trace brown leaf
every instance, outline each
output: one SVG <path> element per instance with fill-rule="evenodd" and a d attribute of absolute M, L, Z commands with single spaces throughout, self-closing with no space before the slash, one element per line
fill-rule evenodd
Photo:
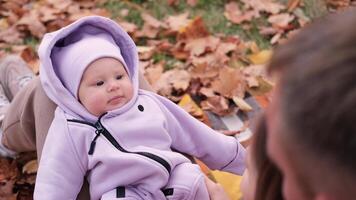
<path fill-rule="evenodd" d="M 218 78 L 211 84 L 214 90 L 214 91 L 228 98 L 231 98 L 235 96 L 243 98 L 245 93 L 245 88 L 246 88 L 244 80 L 244 77 L 241 71 L 237 69 L 233 69 L 229 67 L 224 67 L 220 70 Z"/>
<path fill-rule="evenodd" d="M 193 65 L 189 72 L 191 73 L 192 78 L 207 79 L 206 78 L 210 79 L 218 76 L 219 72 L 219 69 L 215 67 L 213 67 L 207 63 L 200 63 L 202 64 Z"/>
<path fill-rule="evenodd" d="M 155 85 L 158 80 L 159 80 L 163 73 L 164 68 L 163 64 L 165 63 L 158 63 L 154 65 L 152 65 L 144 70 L 144 74 L 148 81 L 151 85 Z"/>
<path fill-rule="evenodd" d="M 219 62 L 222 61 L 217 54 L 212 53 L 208 53 L 203 56 L 199 57 L 191 57 L 190 59 L 193 65 L 197 66 L 203 64 L 208 64 L 213 66 L 214 65 L 218 65 L 222 64 Z"/>
<path fill-rule="evenodd" d="M 173 31 L 178 32 L 185 27 L 187 27 L 191 21 L 189 18 L 188 20 L 189 14 L 190 13 L 186 12 L 184 13 L 179 15 L 173 16 L 169 16 L 165 21 L 168 25 L 168 29 L 169 29 Z"/>
<path fill-rule="evenodd" d="M 301 2 L 301 0 L 289 0 L 287 6 L 289 12 L 290 12 L 298 7 Z"/>
<path fill-rule="evenodd" d="M 155 47 L 151 46 L 150 47 L 148 46 L 137 46 L 137 50 L 139 55 L 139 59 L 142 60 L 146 60 L 151 59 L 152 56 L 155 52 Z"/>
<path fill-rule="evenodd" d="M 142 28 L 142 30 L 138 31 L 134 34 L 137 37 L 143 37 L 152 38 L 156 38 L 159 32 L 159 29 L 152 26 L 146 23 L 145 23 Z"/>
<path fill-rule="evenodd" d="M 277 27 L 283 29 L 287 28 L 287 27 L 291 21 L 292 22 L 295 18 L 294 16 L 288 13 L 281 13 L 283 14 L 272 15 L 268 18 L 268 22 L 272 24 L 272 26 Z"/>
<path fill-rule="evenodd" d="M 207 87 L 203 87 L 200 89 L 200 93 L 207 97 L 211 97 L 215 96 L 214 90 L 210 87 L 209 88 Z"/>
<path fill-rule="evenodd" d="M 187 26 L 181 29 L 178 35 L 178 40 L 185 39 L 193 39 L 198 38 L 205 37 L 209 35 L 209 33 L 204 23 L 202 18 L 199 16 L 195 18 L 187 25 Z"/>
<path fill-rule="evenodd" d="M 13 26 L 5 30 L 0 32 L 0 41 L 3 41 L 10 44 L 18 44 L 22 43 L 22 38 L 20 34 L 16 28 L 17 27 Z"/>
<path fill-rule="evenodd" d="M 133 32 L 137 31 L 138 28 L 137 27 L 135 24 L 124 21 L 119 21 L 121 22 L 118 22 L 123 29 L 127 32 L 130 33 L 135 33 Z"/>
<path fill-rule="evenodd" d="M 55 8 L 60 10 L 62 11 L 66 11 L 69 6 L 73 4 L 72 0 L 46 0 L 47 2 L 48 3 Z"/>
<path fill-rule="evenodd" d="M 245 21 L 250 21 L 255 17 L 259 17 L 259 13 L 253 10 L 252 10 L 244 12 L 241 11 L 237 3 L 235 2 L 231 2 L 225 5 L 225 10 L 224 15 L 227 19 L 236 24 L 239 24 Z"/>
<path fill-rule="evenodd" d="M 207 51 L 215 51 L 215 50 L 220 42 L 220 39 L 216 37 L 210 36 L 207 37 L 195 39 L 188 41 L 184 49 L 184 50 L 189 51 L 192 56 L 199 56 Z"/>
<path fill-rule="evenodd" d="M 146 13 L 142 13 L 141 15 L 142 19 L 146 22 L 145 23 L 152 27 L 157 28 L 155 29 L 161 28 L 159 27 L 167 28 L 167 25 L 165 23 L 158 20 L 152 16 Z"/>
<path fill-rule="evenodd" d="M 187 4 L 194 7 L 195 5 L 196 7 L 197 1 L 197 0 L 187 0 Z"/>
<path fill-rule="evenodd" d="M 167 71 L 166 71 L 153 86 L 153 88 L 161 94 L 165 96 L 171 96 L 172 91 L 173 89 L 181 91 L 185 91 L 188 88 L 189 84 L 191 78 L 189 73 L 184 70 L 175 69 Z"/>
<path fill-rule="evenodd" d="M 278 13 L 282 10 L 285 9 L 285 6 L 279 3 L 275 2 L 271 0 L 240 0 L 244 3 L 249 7 L 259 12 L 265 12 L 273 14 L 277 14 Z"/>
<path fill-rule="evenodd" d="M 47 5 L 44 5 L 39 7 L 38 12 L 40 13 L 39 18 L 42 22 L 46 22 L 50 21 L 55 20 L 58 18 L 58 14 L 62 13 L 61 12 L 59 9 L 55 8 L 52 7 Z"/>
<path fill-rule="evenodd" d="M 210 97 L 206 100 L 201 102 L 201 106 L 203 110 L 209 110 L 218 115 L 223 116 L 233 112 L 233 111 L 234 110 L 229 108 L 228 100 L 225 98 L 221 96 L 216 95 L 212 97 Z"/>
<path fill-rule="evenodd" d="M 30 12 L 25 14 L 17 23 L 17 25 L 22 25 L 26 26 L 33 36 L 35 36 L 38 38 L 42 38 L 43 36 L 46 32 L 47 31 L 46 28 L 42 22 L 40 21 L 38 13 L 36 10 L 31 10 Z"/>

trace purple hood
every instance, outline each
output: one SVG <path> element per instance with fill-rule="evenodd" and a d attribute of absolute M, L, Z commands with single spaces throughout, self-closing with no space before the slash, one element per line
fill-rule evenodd
<path fill-rule="evenodd" d="M 87 111 L 64 85 L 57 72 L 59 71 L 54 64 L 53 56 L 53 52 L 56 48 L 58 46 L 62 47 L 66 45 L 70 45 L 74 41 L 79 39 L 76 36 L 84 33 L 89 34 L 96 34 L 101 31 L 110 34 L 120 49 L 128 69 L 134 88 L 134 95 L 130 102 L 124 106 L 110 113 L 114 115 L 122 113 L 131 107 L 137 96 L 138 88 L 138 54 L 135 44 L 129 35 L 116 23 L 110 19 L 98 16 L 89 16 L 81 19 L 57 31 L 46 34 L 45 35 L 39 47 L 40 67 L 40 76 L 43 87 L 48 97 L 59 106 L 67 113 L 87 121 L 94 122 L 98 119 L 89 113 Z M 65 77 L 70 80 L 72 77 Z M 73 79 L 77 78 L 73 74 Z"/>

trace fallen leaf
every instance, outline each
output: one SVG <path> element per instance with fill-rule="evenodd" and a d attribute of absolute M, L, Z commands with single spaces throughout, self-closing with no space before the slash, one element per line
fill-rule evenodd
<path fill-rule="evenodd" d="M 139 59 L 142 60 L 147 60 L 152 58 L 152 56 L 155 52 L 155 47 L 151 46 L 137 46 L 137 50 L 139 55 Z"/>
<path fill-rule="evenodd" d="M 150 25 L 146 23 L 145 23 L 142 28 L 143 29 L 139 31 L 134 34 L 137 37 L 143 37 L 152 38 L 156 38 L 159 32 L 159 29 Z"/>
<path fill-rule="evenodd" d="M 190 54 L 193 56 L 199 56 L 207 51 L 214 52 L 220 42 L 220 39 L 216 37 L 210 36 L 202 38 L 194 39 L 193 39 L 187 42 L 186 46 L 184 48 L 185 51 L 190 51 Z"/>
<path fill-rule="evenodd" d="M 209 34 L 208 30 L 205 25 L 202 18 L 199 16 L 197 17 L 196 17 L 186 26 L 180 29 L 178 36 L 178 40 L 187 39 L 192 39 L 204 37 L 208 36 Z"/>
<path fill-rule="evenodd" d="M 187 0 L 187 4 L 194 7 L 194 5 L 195 7 L 198 1 L 196 0 Z"/>
<path fill-rule="evenodd" d="M 43 36 L 46 32 L 47 31 L 46 28 L 42 22 L 40 21 L 38 13 L 36 10 L 32 10 L 28 13 L 27 13 L 23 16 L 21 18 L 17 23 L 17 25 L 22 25 L 26 26 L 33 36 L 35 36 L 38 38 L 42 38 Z"/>
<path fill-rule="evenodd" d="M 152 65 L 144 70 L 145 77 L 147 78 L 148 82 L 152 85 L 156 85 L 156 82 L 159 80 L 163 73 L 164 68 L 163 64 L 165 63 L 159 63 Z"/>
<path fill-rule="evenodd" d="M 245 101 L 243 100 L 245 99 L 235 96 L 233 97 L 232 98 L 232 99 L 239 109 L 245 112 L 248 112 L 252 110 L 252 107 Z"/>
<path fill-rule="evenodd" d="M 235 110 L 230 108 L 229 109 L 229 104 L 227 99 L 221 96 L 216 95 L 212 97 L 209 97 L 208 99 L 201 102 L 201 106 L 203 110 L 209 110 L 216 114 L 220 116 L 223 116 L 236 111 Z"/>
<path fill-rule="evenodd" d="M 241 0 L 241 2 L 245 3 L 247 6 L 259 12 L 265 12 L 273 14 L 277 14 L 278 13 L 282 10 L 285 9 L 285 6 L 279 3 L 269 0 Z"/>
<path fill-rule="evenodd" d="M 165 23 L 158 20 L 152 16 L 146 13 L 142 13 L 141 16 L 142 18 L 145 22 L 147 24 L 150 26 L 151 26 L 157 29 L 161 27 L 166 28 L 167 28 L 167 25 Z"/>
<path fill-rule="evenodd" d="M 272 15 L 268 18 L 268 22 L 272 24 L 272 26 L 274 26 L 283 29 L 287 28 L 287 27 L 291 21 L 292 21 L 296 18 L 294 16 L 288 13 L 281 13 L 283 14 Z"/>
<path fill-rule="evenodd" d="M 27 174 L 32 174 L 36 173 L 38 168 L 38 164 L 37 159 L 33 160 L 32 160 L 28 162 L 24 165 L 22 169 L 22 173 Z"/>
<path fill-rule="evenodd" d="M 192 115 L 192 116 L 197 117 L 201 117 L 203 116 L 203 112 L 199 106 L 194 102 L 189 94 L 185 94 L 182 98 L 178 104 L 181 107 L 186 111 Z"/>
<path fill-rule="evenodd" d="M 60 10 L 62 11 L 66 11 L 69 6 L 73 4 L 72 0 L 46 0 L 47 2 L 48 3 L 55 8 Z"/>
<path fill-rule="evenodd" d="M 135 24 L 124 21 L 119 21 L 121 22 L 118 22 L 123 29 L 127 32 L 130 33 L 135 33 L 133 32 L 137 31 L 138 28 L 137 27 Z"/>
<path fill-rule="evenodd" d="M 175 69 L 164 72 L 153 86 L 153 87 L 156 91 L 162 95 L 167 96 L 171 96 L 171 93 L 173 89 L 177 90 L 184 91 L 188 88 L 191 77 L 189 73 L 184 70 Z"/>
<path fill-rule="evenodd" d="M 243 98 L 245 94 L 245 85 L 243 73 L 239 70 L 237 69 L 233 69 L 229 67 L 222 67 L 219 72 L 219 75 L 217 79 L 212 83 L 212 87 L 216 93 L 218 93 L 225 97 L 230 98 L 237 96 Z"/>
<path fill-rule="evenodd" d="M 267 63 L 272 55 L 272 51 L 270 50 L 263 50 L 257 53 L 251 54 L 247 56 L 248 58 L 251 62 L 251 63 L 256 65 L 263 64 Z"/>
<path fill-rule="evenodd" d="M 224 15 L 227 19 L 236 24 L 239 24 L 245 21 L 250 21 L 254 18 L 255 18 L 259 17 L 259 13 L 254 10 L 253 10 L 242 12 L 239 7 L 237 3 L 238 2 L 231 2 L 225 5 L 225 10 Z"/>
<path fill-rule="evenodd" d="M 289 0 L 287 6 L 288 11 L 290 12 L 297 8 L 301 2 L 301 0 Z"/>
<path fill-rule="evenodd" d="M 173 31 L 178 32 L 185 27 L 187 27 L 191 21 L 189 18 L 188 20 L 189 14 L 190 13 L 186 12 L 184 13 L 179 15 L 173 16 L 168 16 L 168 17 L 165 21 L 168 25 L 168 29 L 172 30 Z"/>
<path fill-rule="evenodd" d="M 20 34 L 16 28 L 15 26 L 12 26 L 6 30 L 0 32 L 0 41 L 3 41 L 10 44 L 19 44 L 23 42 L 22 38 Z"/>

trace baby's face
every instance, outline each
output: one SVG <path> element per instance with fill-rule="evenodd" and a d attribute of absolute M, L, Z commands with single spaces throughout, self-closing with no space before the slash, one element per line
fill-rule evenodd
<path fill-rule="evenodd" d="M 124 67 L 121 62 L 114 58 L 105 57 L 96 60 L 89 65 L 84 72 L 79 86 L 78 96 L 81 103 L 90 113 L 96 116 L 99 116 L 105 112 L 119 108 L 126 104 L 133 96 L 133 86 L 131 81 Z"/>

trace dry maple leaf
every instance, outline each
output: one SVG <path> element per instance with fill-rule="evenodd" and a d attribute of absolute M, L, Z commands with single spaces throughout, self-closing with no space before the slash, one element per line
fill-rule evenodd
<path fill-rule="evenodd" d="M 194 65 L 189 69 L 190 75 L 191 73 L 192 78 L 207 79 L 205 78 L 211 79 L 217 77 L 219 73 L 219 68 L 215 67 L 212 66 L 207 63 L 202 63 L 200 64 Z"/>
<path fill-rule="evenodd" d="M 210 36 L 207 37 L 189 40 L 186 44 L 184 48 L 185 51 L 190 51 L 190 55 L 195 56 L 199 56 L 206 52 L 207 51 L 214 52 L 220 42 L 220 39 L 216 37 Z"/>
<path fill-rule="evenodd" d="M 130 34 L 131 34 L 137 31 L 138 28 L 136 24 L 127 22 L 125 21 L 122 21 L 118 22 L 123 29 Z"/>
<path fill-rule="evenodd" d="M 11 27 L 5 30 L 0 32 L 0 41 L 3 41 L 10 44 L 19 44 L 23 42 L 22 38 L 20 34 L 15 26 L 11 26 Z"/>
<path fill-rule="evenodd" d="M 189 19 L 188 20 L 189 14 L 190 13 L 186 12 L 184 13 L 179 15 L 173 16 L 168 16 L 166 20 L 164 21 L 167 23 L 169 31 L 170 30 L 176 32 L 178 32 L 185 27 L 189 25 L 188 24 L 192 21 Z"/>
<path fill-rule="evenodd" d="M 147 60 L 152 58 L 152 56 L 155 52 L 156 51 L 154 46 L 137 46 L 137 50 L 139 55 L 139 59 L 142 60 Z"/>
<path fill-rule="evenodd" d="M 220 116 L 223 116 L 228 114 L 234 112 L 234 109 L 229 108 L 229 104 L 227 99 L 221 96 L 215 95 L 216 96 L 208 97 L 208 99 L 201 102 L 201 106 L 203 110 L 209 110 L 216 114 Z"/>
<path fill-rule="evenodd" d="M 62 11 L 66 11 L 67 10 L 69 6 L 74 4 L 72 0 L 46 0 L 46 2 L 53 6 L 53 7 Z"/>
<path fill-rule="evenodd" d="M 163 64 L 165 63 L 156 63 L 158 64 L 151 65 L 144 70 L 144 74 L 146 78 L 151 85 L 155 85 L 156 83 L 160 78 L 163 73 L 164 68 Z"/>
<path fill-rule="evenodd" d="M 142 18 L 145 22 L 147 24 L 150 26 L 151 26 L 157 29 L 161 27 L 163 28 L 167 28 L 167 25 L 165 23 L 158 20 L 152 16 L 146 13 L 142 13 L 141 16 Z"/>
<path fill-rule="evenodd" d="M 272 15 L 268 18 L 268 22 L 272 24 L 272 26 L 282 29 L 284 29 L 288 28 L 289 23 L 293 21 L 295 19 L 294 15 L 292 15 L 288 13 L 281 13 L 283 14 Z"/>
<path fill-rule="evenodd" d="M 38 12 L 36 11 L 38 10 L 31 10 L 31 11 L 22 16 L 22 17 L 17 23 L 17 25 L 22 25 L 26 26 L 33 36 L 35 36 L 38 38 L 42 38 L 44 34 L 45 34 L 47 30 L 43 23 L 40 21 Z"/>
<path fill-rule="evenodd" d="M 218 78 L 212 83 L 212 87 L 214 91 L 228 98 L 231 98 L 235 96 L 243 98 L 245 93 L 245 88 L 246 88 L 243 74 L 240 70 L 231 68 L 229 67 L 224 67 L 220 69 Z"/>
<path fill-rule="evenodd" d="M 43 22 L 47 22 L 49 21 L 56 20 L 58 18 L 58 14 L 62 13 L 61 12 L 59 9 L 51 7 L 52 6 L 47 5 L 43 5 L 38 8 L 39 15 L 39 19 Z"/>
<path fill-rule="evenodd" d="M 245 21 L 250 21 L 255 17 L 259 17 L 259 13 L 253 10 L 242 12 L 239 7 L 237 3 L 238 2 L 231 2 L 225 5 L 225 10 L 224 15 L 227 19 L 236 24 L 239 24 Z"/>
<path fill-rule="evenodd" d="M 177 40 L 188 39 L 193 39 L 198 38 L 205 37 L 209 35 L 208 28 L 207 30 L 205 23 L 204 25 L 203 19 L 199 16 L 197 17 L 196 17 L 186 26 L 181 29 L 178 35 L 178 36 Z"/>
<path fill-rule="evenodd" d="M 164 96 L 166 96 L 170 97 L 173 89 L 180 91 L 184 91 L 188 88 L 190 81 L 191 77 L 189 73 L 185 70 L 174 69 L 172 70 L 167 71 L 161 75 L 159 79 L 153 86 L 154 89 L 159 93 Z"/>
<path fill-rule="evenodd" d="M 282 10 L 285 9 L 285 6 L 281 4 L 271 0 L 240 0 L 244 3 L 249 7 L 254 10 L 260 12 L 264 11 L 265 12 L 273 14 L 277 14 L 278 13 Z"/>
<path fill-rule="evenodd" d="M 196 6 L 196 5 L 198 1 L 196 0 L 186 0 L 188 5 L 193 6 L 193 7 Z"/>
<path fill-rule="evenodd" d="M 159 32 L 159 28 L 154 27 L 147 23 L 145 23 L 142 28 L 142 30 L 136 32 L 134 35 L 135 36 L 139 38 L 139 37 L 156 38 Z"/>

